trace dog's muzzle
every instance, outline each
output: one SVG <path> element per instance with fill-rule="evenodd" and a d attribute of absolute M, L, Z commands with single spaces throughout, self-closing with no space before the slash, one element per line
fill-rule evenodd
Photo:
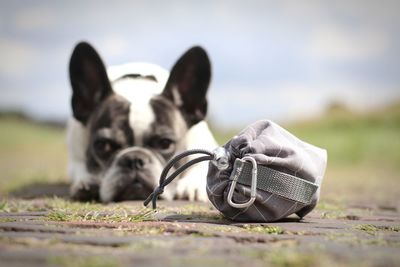
<path fill-rule="evenodd" d="M 146 168 L 151 162 L 151 155 L 145 150 L 141 148 L 134 147 L 130 147 L 119 152 L 114 160 L 117 166 L 127 171 L 140 171 Z"/>

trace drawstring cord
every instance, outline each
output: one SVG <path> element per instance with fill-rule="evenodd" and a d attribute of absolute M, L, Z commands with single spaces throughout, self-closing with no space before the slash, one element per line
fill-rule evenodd
<path fill-rule="evenodd" d="M 215 152 L 211 152 L 207 150 L 201 149 L 192 149 L 194 150 L 189 150 L 182 153 L 174 157 L 168 162 L 160 176 L 160 180 L 159 185 L 149 196 L 144 202 L 144 205 L 147 206 L 151 200 L 152 202 L 152 208 L 156 210 L 156 203 L 158 196 L 164 192 L 164 188 L 170 183 L 180 174 L 188 168 L 195 164 L 203 161 L 214 160 L 218 160 L 218 154 Z M 206 156 L 199 157 L 192 160 L 186 163 L 180 167 L 173 173 L 168 177 L 167 176 L 171 168 L 180 160 L 184 158 L 194 154 L 205 154 Z"/>
<path fill-rule="evenodd" d="M 189 150 L 177 155 L 170 160 L 165 167 L 160 176 L 159 186 L 152 192 L 144 202 L 145 207 L 152 201 L 152 208 L 156 210 L 156 202 L 158 198 L 164 191 L 165 186 L 169 184 L 180 174 L 193 165 L 203 161 L 210 161 L 221 171 L 226 169 L 229 167 L 230 155 L 227 150 L 222 147 L 219 147 L 211 152 L 203 149 L 195 149 Z M 232 183 L 230 187 L 227 200 L 229 205 L 236 208 L 244 208 L 253 204 L 256 198 L 257 182 L 257 164 L 255 159 L 249 156 L 246 156 L 241 159 L 242 162 L 249 161 L 253 164 L 252 172 L 251 193 L 250 199 L 244 203 L 235 203 L 232 199 L 233 195 L 239 175 L 242 170 L 242 166 L 236 170 L 239 171 L 234 175 Z M 206 154 L 202 156 L 189 161 L 177 169 L 171 175 L 167 177 L 170 170 L 178 161 L 193 154 Z"/>
<path fill-rule="evenodd" d="M 145 207 L 152 201 L 153 210 L 157 208 L 157 202 L 158 196 L 164 192 L 164 188 L 169 184 L 180 174 L 193 165 L 203 161 L 209 160 L 220 170 L 228 169 L 230 156 L 227 150 L 223 147 L 219 147 L 212 152 L 204 149 L 194 149 L 186 151 L 172 158 L 165 167 L 160 176 L 160 184 L 147 198 L 144 202 Z M 233 193 L 235 189 L 238 177 L 242 168 L 238 168 L 238 173 L 234 177 L 228 193 L 228 204 L 236 208 L 244 208 L 253 204 L 256 198 L 257 182 L 257 163 L 254 158 L 247 156 L 241 159 L 242 162 L 246 161 L 250 161 L 253 166 L 252 173 L 251 192 L 249 201 L 242 203 L 236 203 L 232 201 Z M 195 154 L 205 154 L 205 156 L 199 157 L 187 162 L 178 168 L 169 176 L 167 176 L 172 167 L 180 160 L 186 157 Z"/>

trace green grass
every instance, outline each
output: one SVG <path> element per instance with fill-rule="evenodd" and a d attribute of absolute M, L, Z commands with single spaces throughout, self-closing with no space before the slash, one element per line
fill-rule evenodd
<path fill-rule="evenodd" d="M 104 222 L 114 223 L 115 222 L 140 222 L 154 219 L 153 218 L 154 210 L 140 207 L 134 207 L 122 204 L 103 205 L 98 203 L 92 203 L 88 202 L 84 203 L 80 202 L 75 202 L 55 197 L 53 198 L 47 198 L 31 201 L 16 199 L 0 201 L 0 212 L 8 213 L 13 212 L 41 211 L 48 212 L 45 218 L 50 221 L 73 221 Z"/>
<path fill-rule="evenodd" d="M 281 227 L 275 226 L 269 226 L 251 225 L 244 225 L 243 228 L 248 232 L 252 233 L 269 234 L 276 234 L 276 235 L 285 233 L 284 232 L 284 231 Z"/>
<path fill-rule="evenodd" d="M 365 232 L 371 235 L 375 235 L 380 231 L 395 232 L 399 232 L 400 230 L 400 226 L 377 226 L 370 224 L 362 224 L 358 225 L 355 225 L 354 228 L 355 229 Z"/>
<path fill-rule="evenodd" d="M 290 253 L 274 252 L 276 253 L 271 253 L 271 255 L 269 255 L 270 263 L 274 265 L 272 266 L 283 267 L 303 267 L 316 266 L 319 260 L 318 257 L 310 254 L 297 253 L 295 252 Z"/>
<path fill-rule="evenodd" d="M 0 117 L 0 193 L 5 194 L 16 189 L 28 184 L 47 182 L 53 183 L 66 181 L 66 156 L 64 131 L 61 129 L 43 126 L 29 122 L 23 119 L 12 117 Z"/>
<path fill-rule="evenodd" d="M 349 265 L 343 264 L 335 260 L 334 256 L 329 254 L 325 252 L 320 249 L 315 249 L 315 251 L 301 251 L 295 250 L 290 247 L 281 247 L 283 248 L 266 249 L 262 251 L 245 251 L 244 253 L 248 258 L 261 260 L 264 264 L 264 266 L 285 267 L 301 267 L 334 266 L 353 266 L 353 264 Z"/>
<path fill-rule="evenodd" d="M 120 209 L 103 209 L 99 211 L 95 211 L 73 212 L 68 209 L 64 210 L 60 210 L 52 211 L 48 214 L 46 218 L 50 221 L 80 221 L 103 222 L 113 223 L 120 222 L 140 222 L 148 220 L 153 220 L 154 211 L 146 209 L 140 210 L 133 213 L 124 209 L 118 208 Z"/>
<path fill-rule="evenodd" d="M 121 265 L 117 259 L 113 257 L 110 258 L 109 255 L 106 259 L 104 256 L 78 256 L 80 257 L 72 256 L 58 256 L 54 257 L 50 257 L 48 260 L 48 263 L 55 266 L 66 267 L 116 267 L 121 266 Z"/>
<path fill-rule="evenodd" d="M 17 221 L 16 219 L 12 218 L 6 218 L 8 217 L 4 218 L 0 217 L 0 223 L 14 222 Z"/>
<path fill-rule="evenodd" d="M 321 120 L 290 125 L 288 129 L 293 133 L 304 140 L 327 149 L 329 157 L 329 163 L 335 166 L 347 166 L 373 164 L 378 168 L 396 168 L 400 171 L 400 104 L 398 110 L 394 109 L 387 110 L 371 114 L 334 113 Z"/>
<path fill-rule="evenodd" d="M 345 202 L 350 199 L 373 201 L 378 201 L 384 203 L 397 201 L 398 187 L 398 181 L 400 177 L 400 102 L 384 109 L 366 114 L 355 114 L 343 109 L 334 109 L 327 113 L 323 118 L 301 122 L 282 124 L 285 128 L 303 140 L 324 148 L 328 149 L 328 166 L 322 189 L 322 199 L 326 199 Z M 62 129 L 40 125 L 15 117 L 0 116 L 0 194 L 6 195 L 24 186 L 36 183 L 51 183 L 66 182 L 66 152 L 64 131 Z M 213 129 L 220 145 L 224 143 L 241 130 L 234 129 Z"/>
<path fill-rule="evenodd" d="M 5 213 L 13 212 L 46 211 L 65 211 L 67 210 L 73 212 L 80 213 L 92 211 L 100 211 L 106 207 L 98 203 L 92 203 L 88 202 L 84 203 L 80 202 L 74 202 L 59 198 L 55 197 L 49 198 L 39 199 L 35 201 L 24 200 L 16 199 L 4 199 L 0 201 L 0 212 L 7 212 Z"/>

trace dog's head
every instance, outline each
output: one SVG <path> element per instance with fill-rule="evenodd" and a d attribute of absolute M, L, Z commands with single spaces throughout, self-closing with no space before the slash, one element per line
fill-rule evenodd
<path fill-rule="evenodd" d="M 86 166 L 89 173 L 97 179 L 100 189 L 100 199 L 104 202 L 132 199 L 144 199 L 157 185 L 159 176 L 166 162 L 175 154 L 185 149 L 187 145 L 185 134 L 194 125 L 204 119 L 207 109 L 206 95 L 211 75 L 210 63 L 206 53 L 201 47 L 194 47 L 188 50 L 174 65 L 165 86 L 161 92 L 152 91 L 152 83 L 158 83 L 156 77 L 150 75 L 142 76 L 136 73 L 129 73 L 111 82 L 107 74 L 106 69 L 98 53 L 88 43 L 79 43 L 75 48 L 72 54 L 69 67 L 72 90 L 72 109 L 74 118 L 80 122 L 86 129 L 88 143 L 86 149 Z M 121 89 L 132 93 L 124 94 L 117 93 Z"/>

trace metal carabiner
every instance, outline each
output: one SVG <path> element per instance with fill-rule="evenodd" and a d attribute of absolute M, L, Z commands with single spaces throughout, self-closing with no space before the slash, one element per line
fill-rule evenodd
<path fill-rule="evenodd" d="M 245 161 L 246 160 L 251 162 L 253 166 L 252 169 L 251 193 L 249 201 L 248 201 L 244 203 L 235 203 L 232 201 L 233 193 L 240 173 L 240 171 L 238 175 L 234 175 L 231 186 L 229 190 L 227 200 L 229 205 L 235 208 L 244 208 L 248 207 L 253 204 L 256 198 L 257 182 L 257 163 L 254 158 L 249 156 L 244 156 L 241 160 Z"/>

